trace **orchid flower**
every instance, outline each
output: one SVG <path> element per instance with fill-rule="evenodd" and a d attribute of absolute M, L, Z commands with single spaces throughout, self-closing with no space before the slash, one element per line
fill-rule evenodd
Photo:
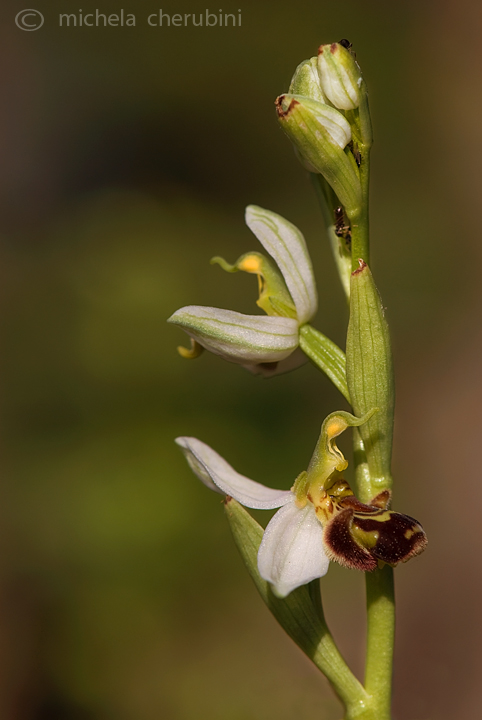
<path fill-rule="evenodd" d="M 212 262 L 218 263 L 229 272 L 243 271 L 258 275 L 259 294 L 258 305 L 268 316 L 242 314 L 231 310 L 199 306 L 187 306 L 178 310 L 169 318 L 169 322 L 180 326 L 191 338 L 192 349 L 179 348 L 179 352 L 186 357 L 196 357 L 204 348 L 230 361 L 242 365 L 254 373 L 268 375 L 287 371 L 301 364 L 307 359 L 298 348 L 300 326 L 311 320 L 317 309 L 317 296 L 312 266 L 303 235 L 294 225 L 275 213 L 253 205 L 246 209 L 246 223 L 275 262 L 257 252 L 243 254 L 233 266 L 220 258 L 213 258 Z"/>
<path fill-rule="evenodd" d="M 330 414 L 323 423 L 319 440 L 307 471 L 302 472 L 289 491 L 269 488 L 238 473 L 218 453 L 196 438 L 178 437 L 175 442 L 181 447 L 192 470 L 208 488 L 231 497 L 251 509 L 279 509 L 267 525 L 258 553 L 258 569 L 262 578 L 271 583 L 275 594 L 284 598 L 294 589 L 326 574 L 330 558 L 347 567 L 370 571 L 376 568 L 380 559 L 391 564 L 406 560 L 422 551 L 425 544 L 425 536 L 420 525 L 413 518 L 386 510 L 391 495 L 387 490 L 375 498 L 370 505 L 361 504 L 354 496 L 348 484 L 339 474 L 349 465 L 333 440 L 349 426 L 359 426 L 368 420 L 377 411 L 371 411 L 362 418 L 356 418 L 349 413 L 341 412 Z"/>

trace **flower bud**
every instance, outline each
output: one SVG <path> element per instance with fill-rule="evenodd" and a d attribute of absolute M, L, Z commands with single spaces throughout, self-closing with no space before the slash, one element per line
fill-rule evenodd
<path fill-rule="evenodd" d="M 370 474 L 369 487 L 359 489 L 363 502 L 369 501 L 382 490 L 391 486 L 391 475 L 390 471 L 393 427 L 394 397 L 394 386 L 392 360 L 389 333 L 380 298 L 369 268 L 363 261 L 359 260 L 359 267 L 351 276 L 350 316 L 347 335 L 346 354 L 346 366 L 347 382 L 353 409 L 357 415 L 362 415 L 375 406 L 380 410 L 359 429 L 365 448 Z"/>
<path fill-rule="evenodd" d="M 318 69 L 318 61 L 317 57 L 313 57 L 300 63 L 296 69 L 290 84 L 289 91 L 289 95 L 300 95 L 324 104 L 328 104 L 327 99 L 323 92 L 320 81 Z"/>
<path fill-rule="evenodd" d="M 355 162 L 350 160 L 344 149 L 351 139 L 351 128 L 343 114 L 331 107 L 299 95 L 281 95 L 276 101 L 279 122 L 301 156 L 313 168 L 322 175 L 333 189 L 349 218 L 355 218 L 359 215 L 362 205 L 362 194 L 359 176 Z"/>
<path fill-rule="evenodd" d="M 360 103 L 361 87 L 363 81 L 360 69 L 353 56 L 348 49 L 338 43 L 320 46 L 318 53 L 318 67 L 321 86 L 324 94 L 337 109 L 352 110 L 358 107 Z"/>

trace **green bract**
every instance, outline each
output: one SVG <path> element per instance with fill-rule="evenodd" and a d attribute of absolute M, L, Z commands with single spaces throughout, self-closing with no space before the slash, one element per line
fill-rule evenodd
<path fill-rule="evenodd" d="M 350 317 L 347 334 L 346 361 L 347 382 L 353 409 L 357 415 L 362 415 L 375 406 L 380 411 L 359 429 L 365 447 L 370 475 L 370 487 L 366 489 L 367 496 L 361 498 L 365 502 L 371 500 L 374 495 L 384 489 L 391 487 L 391 474 L 390 467 L 392 444 L 394 404 L 394 382 L 389 332 L 378 292 L 368 265 L 361 261 L 358 270 L 352 273 L 350 308 Z"/>

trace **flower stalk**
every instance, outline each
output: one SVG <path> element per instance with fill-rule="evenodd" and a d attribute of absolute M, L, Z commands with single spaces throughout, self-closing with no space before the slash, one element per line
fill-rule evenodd
<path fill-rule="evenodd" d="M 376 720 L 391 720 L 391 696 L 395 626 L 394 572 L 390 566 L 386 565 L 370 573 L 366 573 L 367 633 L 367 641 L 365 675 L 365 687 L 366 691 L 372 699 Z"/>

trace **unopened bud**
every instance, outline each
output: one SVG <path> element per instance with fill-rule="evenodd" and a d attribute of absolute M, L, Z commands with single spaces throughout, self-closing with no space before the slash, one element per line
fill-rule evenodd
<path fill-rule="evenodd" d="M 352 110 L 358 107 L 360 103 L 361 86 L 363 81 L 360 69 L 351 52 L 338 42 L 320 46 L 318 57 L 318 67 L 322 91 L 335 107 L 344 110 Z"/>
<path fill-rule="evenodd" d="M 329 106 L 299 95 L 286 95 L 277 98 L 276 103 L 279 122 L 301 156 L 313 168 L 324 177 L 333 189 L 349 218 L 355 218 L 359 215 L 362 204 L 362 194 L 359 176 L 355 162 L 350 160 L 344 149 L 351 139 L 351 127 L 341 112 Z"/>

